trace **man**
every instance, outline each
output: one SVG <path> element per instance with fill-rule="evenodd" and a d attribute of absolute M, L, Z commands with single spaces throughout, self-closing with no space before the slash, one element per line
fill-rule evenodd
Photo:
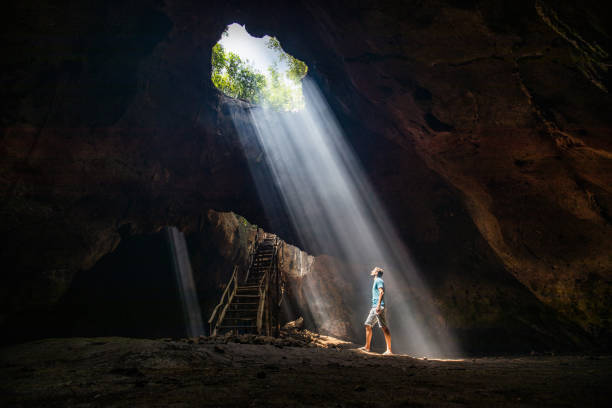
<path fill-rule="evenodd" d="M 374 277 L 372 289 L 372 306 L 365 322 L 366 338 L 366 342 L 365 346 L 359 349 L 370 352 L 370 348 L 372 336 L 372 327 L 377 321 L 384 334 L 387 348 L 383 355 L 392 355 L 391 342 L 391 336 L 386 321 L 386 314 L 384 296 L 384 282 L 382 278 L 383 273 L 383 269 L 379 267 L 375 267 L 371 272 L 370 275 Z"/>

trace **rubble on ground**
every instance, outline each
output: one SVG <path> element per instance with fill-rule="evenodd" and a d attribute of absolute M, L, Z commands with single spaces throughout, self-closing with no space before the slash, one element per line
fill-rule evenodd
<path fill-rule="evenodd" d="M 211 336 L 204 336 L 182 339 L 184 341 L 189 343 L 204 344 L 216 344 L 233 343 L 263 345 L 273 345 L 277 347 L 314 347 L 343 349 L 356 347 L 356 344 L 330 336 L 325 335 L 303 328 L 303 319 L 300 318 L 283 326 L 278 337 L 254 334 L 236 334 L 231 331 L 221 335 Z"/>

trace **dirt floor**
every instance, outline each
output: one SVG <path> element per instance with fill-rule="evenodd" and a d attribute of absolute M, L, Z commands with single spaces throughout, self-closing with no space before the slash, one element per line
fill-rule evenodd
<path fill-rule="evenodd" d="M 291 339 L 278 340 L 251 337 L 230 339 L 152 340 L 121 338 L 87 338 L 49 339 L 0 349 L 0 405 L 10 407 L 340 407 L 444 407 L 467 406 L 500 407 L 510 406 L 531 407 L 553 406 L 558 407 L 609 406 L 612 384 L 612 356 L 535 356 L 464 359 L 459 361 L 423 360 L 401 355 L 389 357 L 357 351 L 354 345 L 323 337 L 310 342 Z"/>

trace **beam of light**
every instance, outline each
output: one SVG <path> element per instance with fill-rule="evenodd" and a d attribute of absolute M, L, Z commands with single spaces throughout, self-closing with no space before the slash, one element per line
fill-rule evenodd
<path fill-rule="evenodd" d="M 199 304 L 187 247 L 184 234 L 175 227 L 168 227 L 166 231 L 172 259 L 172 267 L 174 271 L 180 297 L 187 336 L 192 337 L 200 336 L 204 334 L 201 312 Z"/>
<path fill-rule="evenodd" d="M 281 112 L 256 107 L 250 108 L 246 114 L 243 108 L 234 108 L 232 117 L 243 144 L 252 148 L 254 141 L 258 142 L 265 158 L 265 169 L 261 169 L 261 164 L 251 160 L 251 171 L 265 207 L 274 189 L 278 191 L 291 222 L 302 243 L 319 253 L 327 253 L 358 267 L 342 278 L 349 279 L 363 299 L 352 299 L 359 320 L 365 320 L 369 306 L 372 281 L 368 273 L 374 265 L 382 266 L 385 270 L 386 297 L 389 323 L 392 333 L 394 350 L 419 356 L 440 357 L 458 354 L 452 337 L 440 323 L 440 316 L 407 251 L 401 241 L 352 150 L 345 141 L 343 133 L 332 112 L 313 81 L 305 77 L 303 85 L 307 108 L 298 112 Z M 326 301 L 318 286 L 311 290 L 309 307 L 319 326 L 325 327 L 325 313 L 316 312 L 327 309 L 319 303 Z M 362 324 L 353 331 L 359 334 L 363 329 Z"/>
<path fill-rule="evenodd" d="M 353 304 L 357 318 L 345 324 L 351 325 L 353 334 L 362 336 L 363 326 L 355 322 L 363 321 L 368 312 L 371 281 L 369 270 L 374 266 L 382 266 L 386 272 L 384 276 L 387 288 L 386 302 L 395 351 L 402 350 L 420 356 L 447 356 L 457 352 L 452 338 L 440 324 L 441 318 L 410 257 L 367 179 L 356 157 L 346 142 L 342 131 L 326 102 L 313 82 L 307 78 L 301 82 L 307 107 L 300 112 L 282 112 L 255 107 L 248 109 L 230 104 L 233 120 L 246 153 L 257 145 L 265 158 L 263 165 L 259 164 L 262 154 L 247 158 L 259 195 L 270 218 L 276 218 L 272 212 L 280 207 L 284 208 L 302 244 L 319 254 L 329 254 L 351 265 L 347 271 L 339 267 L 337 273 L 348 279 L 356 289 L 357 297 L 363 293 L 363 299 L 350 299 L 343 304 Z M 269 65 L 274 58 L 272 51 L 265 46 L 267 36 L 259 39 L 250 36 L 242 25 L 231 24 L 220 42 L 223 46 L 249 60 L 257 66 Z M 319 281 L 305 280 L 303 288 L 308 299 L 307 309 L 318 327 L 324 329 L 336 329 L 344 325 L 327 317 L 332 306 Z"/>

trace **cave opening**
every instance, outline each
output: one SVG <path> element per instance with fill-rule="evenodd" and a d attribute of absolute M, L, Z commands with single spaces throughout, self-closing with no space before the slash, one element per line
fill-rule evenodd
<path fill-rule="evenodd" d="M 251 36 L 247 31 L 244 25 L 234 23 L 227 26 L 212 50 L 211 62 L 212 66 L 211 79 L 216 88 L 228 96 L 276 110 L 289 111 L 298 111 L 304 108 L 304 98 L 302 90 L 302 79 L 306 76 L 308 69 L 307 64 L 285 52 L 277 38 L 266 34 L 260 38 Z"/>

